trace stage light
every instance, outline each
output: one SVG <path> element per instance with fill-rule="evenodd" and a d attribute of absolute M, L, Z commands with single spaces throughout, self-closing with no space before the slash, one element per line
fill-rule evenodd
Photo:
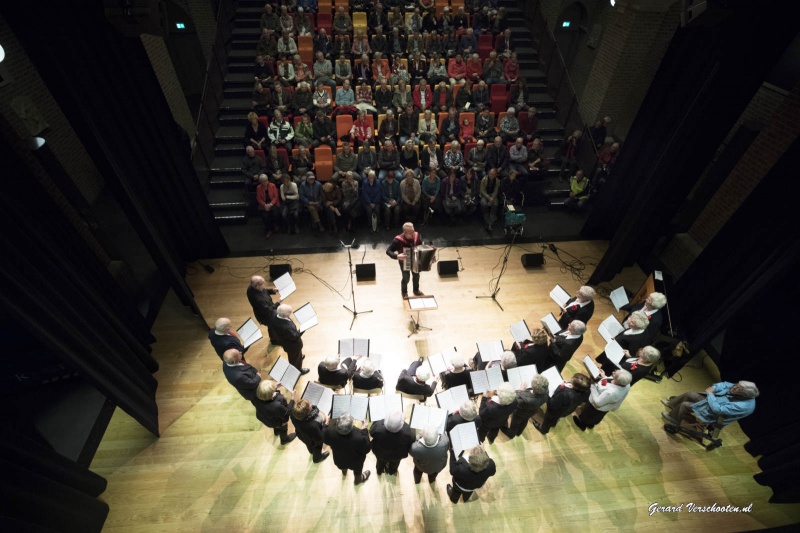
<path fill-rule="evenodd" d="M 37 150 L 43 146 L 44 146 L 46 142 L 44 138 L 40 137 L 31 137 L 28 142 L 29 148 L 33 151 Z"/>
<path fill-rule="evenodd" d="M 2 62 L 3 61 L 5 57 L 5 53 L 4 49 L 1 44 L 0 47 L 0 62 Z"/>

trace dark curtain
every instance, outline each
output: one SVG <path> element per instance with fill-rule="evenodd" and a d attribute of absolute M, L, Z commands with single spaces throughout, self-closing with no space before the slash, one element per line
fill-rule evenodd
<path fill-rule="evenodd" d="M 106 489 L 106 480 L 58 454 L 48 447 L 21 434 L 10 431 L 6 428 L 0 435 L 0 467 L 3 473 L 0 483 L 0 525 L 5 531 L 22 532 L 35 531 L 89 533 L 101 531 L 109 509 L 107 504 L 96 497 Z"/>
<path fill-rule="evenodd" d="M 693 187 L 711 157 L 796 33 L 796 24 L 787 17 L 774 17 L 769 6 L 776 2 L 766 2 L 755 11 L 749 7 L 732 9 L 728 16 L 712 27 L 693 25 L 679 29 L 670 44 L 637 115 L 621 152 L 609 185 L 596 198 L 581 234 L 589 238 L 610 239 L 609 247 L 588 282 L 594 284 L 610 280 L 625 266 L 646 258 L 660 238 L 667 233 L 669 224 Z M 758 59 L 742 65 L 744 57 Z"/>
<path fill-rule="evenodd" d="M 156 381 L 151 374 L 159 368 L 148 347 L 155 340 L 133 301 L 129 300 L 80 235 L 17 155 L 6 143 L 0 143 L 0 158 L 3 162 L 4 177 L 0 183 L 0 248 L 4 251 L 0 264 L 0 304 L 16 323 L 25 324 L 27 331 L 19 333 L 34 336 L 54 353 L 73 364 L 102 393 L 152 432 L 158 436 L 157 407 L 155 401 Z"/>
<path fill-rule="evenodd" d="M 104 17 L 104 2 L 97 0 L 84 0 L 77 2 L 19 2 L 4 15 L 57 101 L 161 271 L 183 302 L 199 314 L 191 292 L 184 279 L 185 261 L 228 254 L 228 248 L 216 223 L 190 159 L 189 137 L 175 122 L 140 38 L 123 36 Z"/>
<path fill-rule="evenodd" d="M 793 407 L 796 402 L 796 378 L 798 367 L 794 329 L 800 322 L 800 286 L 797 281 L 800 274 L 800 235 L 795 218 L 796 198 L 787 192 L 787 177 L 795 174 L 800 165 L 800 138 L 793 143 L 675 285 L 670 298 L 672 312 L 682 317 L 684 332 L 694 346 L 701 347 L 723 331 L 725 335 L 718 366 L 724 381 L 736 382 L 743 379 L 755 382 L 761 391 L 754 414 L 741 420 L 740 425 L 751 441 L 744 447 L 755 456 L 761 456 L 758 463 L 763 471 L 755 476 L 756 481 L 773 489 L 772 502 L 800 502 L 800 413 Z"/>

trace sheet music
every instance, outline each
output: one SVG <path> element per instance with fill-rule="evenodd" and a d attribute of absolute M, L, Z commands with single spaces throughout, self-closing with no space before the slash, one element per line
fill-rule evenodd
<path fill-rule="evenodd" d="M 317 407 L 321 413 L 325 414 L 326 416 L 330 414 L 332 408 L 333 394 L 331 390 L 316 383 L 312 382 L 308 382 L 302 397 Z"/>
<path fill-rule="evenodd" d="M 531 338 L 531 333 L 524 319 L 510 326 L 510 332 L 514 341 L 520 343 Z"/>
<path fill-rule="evenodd" d="M 519 372 L 521 380 L 529 387 L 533 378 L 538 374 L 538 370 L 535 364 L 531 365 L 526 365 L 516 368 Z"/>
<path fill-rule="evenodd" d="M 300 307 L 293 312 L 300 325 L 298 329 L 301 333 L 318 324 L 318 318 L 315 311 L 309 302 Z"/>
<path fill-rule="evenodd" d="M 605 348 L 605 352 L 607 357 L 613 364 L 619 368 L 621 368 L 619 364 L 620 362 L 625 356 L 623 349 L 614 339 L 607 344 Z"/>
<path fill-rule="evenodd" d="M 276 381 L 280 383 L 284 375 L 286 369 L 290 366 L 287 360 L 280 357 L 278 357 L 269 372 L 268 375 Z"/>
<path fill-rule="evenodd" d="M 427 360 L 431 370 L 431 372 L 434 377 L 438 377 L 442 373 L 446 371 L 448 367 L 448 363 L 445 359 L 442 353 L 437 353 L 429 356 Z"/>
<path fill-rule="evenodd" d="M 355 357 L 360 355 L 366 357 L 369 355 L 369 349 L 370 339 L 358 339 L 352 338 L 350 339 L 343 339 L 339 340 L 339 354 L 342 358 L 351 357 Z"/>
<path fill-rule="evenodd" d="M 623 306 L 628 304 L 629 300 L 625 291 L 625 287 L 619 287 L 613 290 L 609 295 L 609 297 L 616 310 L 619 311 Z"/>
<path fill-rule="evenodd" d="M 599 369 L 595 363 L 588 354 L 583 359 L 583 363 L 587 370 L 590 374 L 593 379 L 597 379 L 599 376 Z"/>
<path fill-rule="evenodd" d="M 332 395 L 332 418 L 338 418 L 345 414 L 350 414 L 356 420 L 365 421 L 367 417 L 367 410 L 369 403 L 369 397 L 357 395 Z"/>
<path fill-rule="evenodd" d="M 396 412 L 404 412 L 402 400 L 402 395 L 395 393 L 391 394 L 369 397 L 368 405 L 369 407 L 369 417 L 372 422 L 385 419 L 387 413 Z"/>
<path fill-rule="evenodd" d="M 655 270 L 653 274 L 654 274 L 654 279 L 656 280 L 663 281 L 663 276 L 662 271 L 656 270 Z"/>
<path fill-rule="evenodd" d="M 445 429 L 447 415 L 447 411 L 442 409 L 424 406 L 425 405 L 415 404 L 412 409 L 411 419 L 409 423 L 410 427 L 414 429 L 423 430 L 429 425 L 435 425 L 439 428 L 439 433 L 443 433 Z"/>
<path fill-rule="evenodd" d="M 497 361 L 501 360 L 504 349 L 501 339 L 496 341 L 492 341 L 480 343 L 477 343 L 477 345 L 481 361 L 485 363 L 492 361 Z"/>
<path fill-rule="evenodd" d="M 473 391 L 475 395 L 481 394 L 488 390 L 489 386 L 488 377 L 485 371 L 470 371 L 470 377 Z"/>
<path fill-rule="evenodd" d="M 555 316 L 551 312 L 540 320 L 542 324 L 551 334 L 551 335 L 555 335 L 561 331 L 562 329 L 557 320 Z"/>
<path fill-rule="evenodd" d="M 570 299 L 570 295 L 564 290 L 564 288 L 557 284 L 550 292 L 550 296 L 559 306 L 562 310 L 566 304 L 566 302 Z"/>
<path fill-rule="evenodd" d="M 555 392 L 563 382 L 563 378 L 556 367 L 551 367 L 540 374 L 548 379 L 549 389 L 549 394 L 551 398 Z"/>
<path fill-rule="evenodd" d="M 301 374 L 299 370 L 293 366 L 289 365 L 284 372 L 283 377 L 279 382 L 285 386 L 288 390 L 293 391 L 296 386 Z"/>
<path fill-rule="evenodd" d="M 619 322 L 613 315 L 611 315 L 603 321 L 598 328 L 598 332 L 607 343 L 611 342 L 616 336 L 624 330 L 623 326 Z"/>
<path fill-rule="evenodd" d="M 486 368 L 485 373 L 486 371 L 488 382 L 488 390 L 496 391 L 504 382 L 501 368 L 499 364 L 494 365 Z"/>
<path fill-rule="evenodd" d="M 377 370 L 381 368 L 382 357 L 380 354 L 374 353 L 373 354 L 369 354 L 368 359 L 372 360 L 375 366 L 376 371 Z"/>
<path fill-rule="evenodd" d="M 457 456 L 463 451 L 472 449 L 475 447 L 480 445 L 474 421 L 457 425 L 450 431 L 449 435 L 455 456 Z"/>
<path fill-rule="evenodd" d="M 465 385 L 460 385 L 458 386 L 436 394 L 436 401 L 440 408 L 452 413 L 459 409 L 464 402 L 469 401 L 469 397 L 467 389 Z"/>
<path fill-rule="evenodd" d="M 423 298 L 412 298 L 408 300 L 410 308 L 413 310 L 432 309 L 436 308 L 437 304 L 434 297 L 425 297 Z"/>
<path fill-rule="evenodd" d="M 273 282 L 275 286 L 279 293 L 280 299 L 283 300 L 296 291 L 296 287 L 294 282 L 289 273 L 287 272 L 278 278 Z"/>
<path fill-rule="evenodd" d="M 263 337 L 259 327 L 253 320 L 252 318 L 248 318 L 248 320 L 237 330 L 237 334 L 241 337 L 244 347 L 247 348 Z"/>

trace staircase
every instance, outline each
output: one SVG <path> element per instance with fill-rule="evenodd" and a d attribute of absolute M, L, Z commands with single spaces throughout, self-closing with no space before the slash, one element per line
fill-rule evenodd
<path fill-rule="evenodd" d="M 254 52 L 259 36 L 259 22 L 264 0 L 239 0 L 236 7 L 235 24 L 228 46 L 227 71 L 223 81 L 224 98 L 219 108 L 219 126 L 215 134 L 214 157 L 210 170 L 209 203 L 219 224 L 246 224 L 249 216 L 255 216 L 255 194 L 247 191 L 241 171 L 241 162 L 244 155 L 243 134 L 247 114 L 250 110 L 253 79 Z M 565 133 L 563 125 L 556 120 L 555 103 L 549 92 L 544 73 L 539 68 L 537 49 L 530 39 L 531 31 L 516 0 L 499 0 L 499 6 L 507 7 L 512 33 L 517 44 L 516 50 L 521 67 L 519 72 L 526 78 L 530 94 L 529 105 L 537 108 L 539 133 L 545 146 L 545 155 L 551 159 L 551 164 L 543 181 L 537 184 L 537 196 L 546 198 L 551 209 L 559 209 L 569 192 L 566 184 L 557 181 L 560 162 L 553 157 Z"/>

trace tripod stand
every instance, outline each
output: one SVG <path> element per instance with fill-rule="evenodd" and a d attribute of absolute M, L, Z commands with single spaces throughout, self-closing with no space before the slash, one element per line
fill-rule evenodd
<path fill-rule="evenodd" d="M 345 305 L 342 306 L 349 311 L 352 315 L 350 330 L 352 330 L 355 320 L 359 314 L 371 313 L 373 310 L 361 311 L 357 311 L 354 288 L 353 271 L 354 271 L 353 266 L 351 252 L 351 247 L 352 249 L 355 238 L 351 243 L 351 245 L 346 245 L 340 239 L 340 244 L 347 250 L 351 290 L 351 296 L 353 303 L 353 309 L 351 309 Z"/>
<path fill-rule="evenodd" d="M 507 267 L 508 257 L 513 246 L 517 233 L 513 231 L 511 243 L 506 246 L 503 253 L 502 266 L 499 275 L 494 280 L 493 284 L 490 284 L 492 294 L 484 296 L 475 296 L 479 299 L 492 299 L 503 312 L 504 309 L 495 296 L 500 292 L 500 281 Z"/>

